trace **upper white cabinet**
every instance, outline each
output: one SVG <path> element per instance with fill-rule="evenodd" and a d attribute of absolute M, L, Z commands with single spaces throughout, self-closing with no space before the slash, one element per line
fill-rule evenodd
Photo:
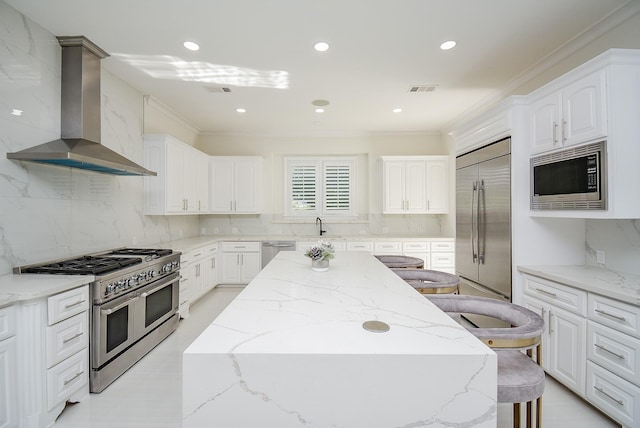
<path fill-rule="evenodd" d="M 383 178 L 383 214 L 436 214 L 448 212 L 448 156 L 408 156 L 404 157 L 392 156 L 386 156 L 382 158 Z"/>
<path fill-rule="evenodd" d="M 210 160 L 210 212 L 217 213 L 255 214 L 260 212 L 259 184 L 261 167 L 261 158 L 256 156 L 212 156 Z"/>
<path fill-rule="evenodd" d="M 146 167 L 157 172 L 157 176 L 144 176 L 145 198 L 145 215 L 192 214 L 206 213 L 208 209 L 209 179 L 209 156 L 187 144 L 180 141 L 168 135 L 160 134 L 148 134 L 144 136 L 145 160 Z"/>
<path fill-rule="evenodd" d="M 531 107 L 532 133 L 532 153 L 538 153 L 605 137 L 607 133 L 606 96 L 606 70 L 599 70 L 561 88 L 534 101 Z"/>

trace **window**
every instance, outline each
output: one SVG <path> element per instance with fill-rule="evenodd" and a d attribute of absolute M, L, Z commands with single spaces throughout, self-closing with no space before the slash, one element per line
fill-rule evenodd
<path fill-rule="evenodd" d="M 285 162 L 285 216 L 301 218 L 323 216 L 338 218 L 356 218 L 355 199 L 355 171 L 356 157 L 286 157 Z"/>

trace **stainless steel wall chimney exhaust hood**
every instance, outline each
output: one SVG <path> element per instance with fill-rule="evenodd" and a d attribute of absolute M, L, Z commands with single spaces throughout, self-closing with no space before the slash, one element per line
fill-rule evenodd
<path fill-rule="evenodd" d="M 100 73 L 100 60 L 110 55 L 83 36 L 73 36 L 71 37 L 57 37 L 62 48 L 61 117 L 61 139 L 56 140 L 14 153 L 7 153 L 7 159 L 35 162 L 82 169 L 111 175 L 158 175 L 129 160 L 101 144 Z"/>

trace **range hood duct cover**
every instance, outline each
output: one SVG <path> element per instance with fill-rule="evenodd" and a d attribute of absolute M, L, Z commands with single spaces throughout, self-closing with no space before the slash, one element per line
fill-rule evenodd
<path fill-rule="evenodd" d="M 57 37 L 62 48 L 61 117 L 61 139 L 56 140 L 14 153 L 7 153 L 7 159 L 35 162 L 82 169 L 112 175 L 158 175 L 131 161 L 101 144 L 100 76 L 100 60 L 109 55 L 83 36 L 73 36 L 71 37 Z"/>

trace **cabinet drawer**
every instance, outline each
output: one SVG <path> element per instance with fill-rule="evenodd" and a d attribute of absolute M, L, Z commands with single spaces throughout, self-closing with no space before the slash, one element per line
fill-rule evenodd
<path fill-rule="evenodd" d="M 524 292 L 541 300 L 551 303 L 556 306 L 565 309 L 586 317 L 587 293 L 583 291 L 557 283 L 540 278 L 524 275 Z"/>
<path fill-rule="evenodd" d="M 260 251 L 260 242 L 222 242 L 222 251 L 227 252 L 256 252 Z"/>
<path fill-rule="evenodd" d="M 374 242 L 374 252 L 377 254 L 395 254 L 393 253 L 402 254 L 402 242 Z"/>
<path fill-rule="evenodd" d="M 88 346 L 88 312 L 86 311 L 80 314 L 62 321 L 46 328 L 47 369 L 51 367 L 79 351 Z"/>
<path fill-rule="evenodd" d="M 605 297 L 589 293 L 588 301 L 588 317 L 591 319 L 620 331 L 631 335 L 640 339 L 640 307 L 638 307 Z"/>
<path fill-rule="evenodd" d="M 640 386 L 640 340 L 634 338 L 589 320 L 587 330 L 587 358 L 592 361 L 624 378 L 637 386 Z"/>
<path fill-rule="evenodd" d="M 51 325 L 62 320 L 85 311 L 89 309 L 89 297 L 88 286 L 83 286 L 55 295 L 48 297 L 48 324 Z"/>
<path fill-rule="evenodd" d="M 430 268 L 436 270 L 439 268 L 450 268 L 455 267 L 455 257 L 454 253 L 433 253 L 433 251 L 430 255 Z"/>
<path fill-rule="evenodd" d="M 85 349 L 65 360 L 47 371 L 47 398 L 48 410 L 65 401 L 75 392 L 79 390 L 88 383 L 88 351 Z"/>
<path fill-rule="evenodd" d="M 430 243 L 431 251 L 435 252 L 440 251 L 454 251 L 455 249 L 455 242 L 451 241 L 446 241 L 442 242 L 438 241 L 433 241 Z"/>
<path fill-rule="evenodd" d="M 347 241 L 346 246 L 347 251 L 364 251 L 373 252 L 373 242 L 348 242 Z"/>
<path fill-rule="evenodd" d="M 15 306 L 9 306 L 4 308 L 0 309 L 0 340 L 2 340 L 15 335 L 16 330 L 15 315 Z"/>
<path fill-rule="evenodd" d="M 427 242 L 403 242 L 402 245 L 402 251 L 405 252 L 428 252 L 429 250 L 429 243 Z"/>
<path fill-rule="evenodd" d="M 636 423 L 640 414 L 640 389 L 630 383 L 606 370 L 591 361 L 587 361 L 587 383 L 586 398 L 603 411 L 618 422 L 626 426 L 631 427 Z"/>

